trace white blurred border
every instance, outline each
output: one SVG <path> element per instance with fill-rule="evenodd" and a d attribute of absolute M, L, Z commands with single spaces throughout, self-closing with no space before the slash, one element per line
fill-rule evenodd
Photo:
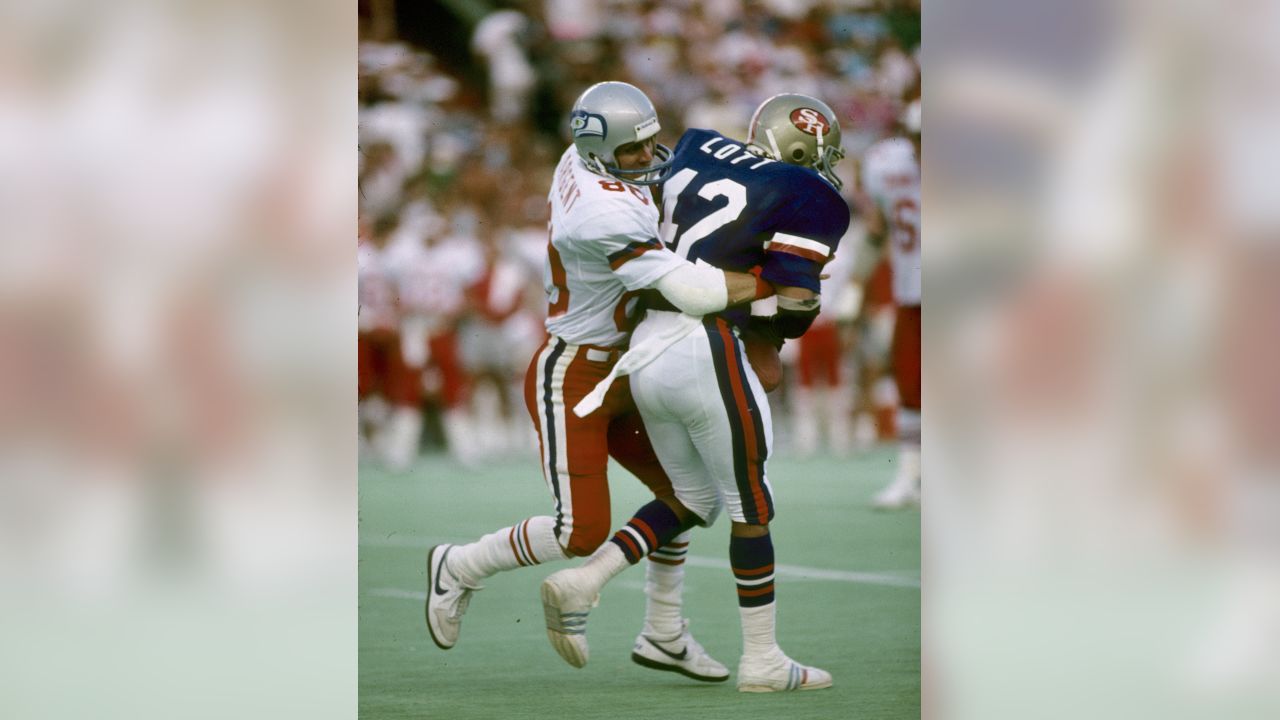
<path fill-rule="evenodd" d="M 1275 192 L 1280 133 L 1280 15 L 1274 2 L 1214 3 L 1191 0 L 1063 3 L 993 1 L 925 4 L 925 204 L 925 468 L 925 708 L 929 716 L 964 718 L 1259 718 L 1280 716 L 1280 368 L 1280 246 L 1280 203 Z"/>
<path fill-rule="evenodd" d="M 3 717 L 354 717 L 356 710 L 356 495 L 354 413 L 356 33 L 354 8 L 347 3 L 135 2 L 116 3 L 22 2 L 0 9 L 0 393 L 0 626 Z"/>

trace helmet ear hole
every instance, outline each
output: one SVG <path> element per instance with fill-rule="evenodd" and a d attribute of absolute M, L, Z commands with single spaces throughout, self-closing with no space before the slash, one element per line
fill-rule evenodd
<path fill-rule="evenodd" d="M 804 148 L 797 147 L 793 149 L 791 154 L 794 161 L 798 161 L 803 160 L 806 154 Z"/>

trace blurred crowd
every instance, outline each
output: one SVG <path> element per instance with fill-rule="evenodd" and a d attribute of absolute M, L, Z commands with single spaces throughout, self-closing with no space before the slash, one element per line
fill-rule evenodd
<path fill-rule="evenodd" d="M 863 202 L 856 179 L 859 156 L 873 143 L 895 132 L 905 110 L 920 96 L 919 3 L 864 0 L 646 0 L 549 0 L 497 4 L 456 20 L 471 32 L 466 58 L 411 43 L 394 1 L 362 3 L 359 55 L 360 381 L 362 451 L 393 469 L 407 469 L 422 447 L 446 450 L 465 464 L 504 453 L 527 454 L 534 442 L 520 391 L 526 362 L 542 338 L 545 307 L 541 276 L 546 242 L 546 194 L 557 157 L 568 143 L 567 114 L 577 94 L 596 81 L 623 80 L 641 87 L 655 102 L 663 127 L 659 141 L 672 146 L 686 127 L 701 127 L 744 138 L 751 113 L 761 101 L 782 91 L 820 96 L 838 112 L 848 158 L 839 168 L 851 206 Z M 820 378 L 795 371 L 773 399 L 782 452 L 850 452 L 892 435 L 895 389 L 884 371 L 894 317 L 887 264 L 856 282 L 853 258 L 866 233 L 856 216 L 839 261 L 830 266 L 821 323 L 839 328 L 840 367 Z M 804 349 L 797 342 L 786 347 L 783 360 L 795 365 Z M 442 3 L 434 13 L 454 12 Z"/>

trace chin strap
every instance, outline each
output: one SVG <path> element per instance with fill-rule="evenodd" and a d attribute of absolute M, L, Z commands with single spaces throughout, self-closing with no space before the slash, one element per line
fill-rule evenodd
<path fill-rule="evenodd" d="M 666 180 L 672 163 L 671 159 L 672 153 L 671 149 L 661 144 L 656 144 L 654 152 L 655 162 L 646 168 L 626 169 L 601 164 L 606 170 L 608 174 L 631 184 L 647 186 L 659 184 Z"/>

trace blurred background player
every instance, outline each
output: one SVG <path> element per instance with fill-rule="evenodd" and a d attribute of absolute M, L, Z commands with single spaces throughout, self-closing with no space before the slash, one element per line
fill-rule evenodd
<path fill-rule="evenodd" d="M 547 307 L 546 338 L 529 363 L 525 381 L 525 402 L 537 433 L 543 474 L 555 504 L 555 516 L 533 516 L 464 545 L 439 544 L 428 553 L 426 619 L 432 639 L 441 649 L 451 649 L 458 640 L 462 617 L 482 580 L 496 573 L 592 553 L 606 540 L 611 525 L 607 465 L 610 455 L 661 498 L 674 503 L 671 485 L 637 417 L 626 381 L 616 383 L 602 399 L 602 410 L 585 418 L 569 411 L 612 371 L 629 339 L 632 313 L 640 290 L 652 288 L 682 310 L 698 315 L 755 299 L 767 285 L 751 275 L 695 266 L 665 248 L 658 238 L 658 208 L 645 183 L 656 182 L 663 170 L 669 150 L 655 144 L 660 125 L 651 101 L 637 87 L 621 82 L 603 82 L 585 89 L 569 115 L 574 142 L 563 152 L 547 197 L 551 208 L 544 272 Z M 635 647 L 645 666 L 678 672 L 702 681 L 724 681 L 729 673 L 691 637 L 681 611 L 685 538 L 667 538 L 648 585 L 645 625 Z"/>
<path fill-rule="evenodd" d="M 472 383 L 470 410 L 472 457 L 497 457 L 516 450 L 525 456 L 531 440 L 526 414 L 520 408 L 524 363 L 542 341 L 541 307 L 536 317 L 526 309 L 526 290 L 534 280 L 533 273 L 510 244 L 510 236 L 504 223 L 489 222 L 478 225 L 477 233 L 483 259 L 479 273 L 466 289 L 465 302 L 469 310 L 460 328 L 461 357 Z"/>
<path fill-rule="evenodd" d="M 404 469 L 407 465 L 397 439 L 419 411 L 421 382 L 405 362 L 400 329 L 401 315 L 397 278 L 391 256 L 390 240 L 398 224 L 397 215 L 385 213 L 368 227 L 367 236 L 360 238 L 358 245 L 358 397 L 362 447 L 391 469 Z"/>
<path fill-rule="evenodd" d="M 814 322 L 803 335 L 785 348 L 794 352 L 793 365 L 795 369 L 788 398 L 795 452 L 804 458 L 816 454 L 824 445 L 828 452 L 839 457 L 847 455 L 854 445 L 853 413 L 858 386 L 854 374 L 854 349 L 856 338 L 853 323 L 862 306 L 862 288 L 852 280 L 855 252 L 847 250 L 836 254 L 824 268 L 821 283 L 822 307 Z M 842 242 L 851 242 L 847 247 L 854 249 L 862 237 L 850 231 Z"/>
<path fill-rule="evenodd" d="M 900 447 L 898 468 L 894 480 L 873 499 L 875 507 L 890 509 L 904 507 L 920 501 L 921 467 L 920 449 L 921 375 L 921 274 L 920 177 L 919 151 L 920 135 L 920 105 L 917 99 L 904 113 L 903 122 L 908 137 L 892 137 L 878 142 L 866 152 L 862 169 L 863 188 L 872 201 L 868 209 L 868 240 L 882 253 L 887 252 L 891 260 L 894 297 L 897 308 L 892 345 L 892 364 L 899 397 L 899 410 L 895 421 Z"/>
<path fill-rule="evenodd" d="M 703 265 L 741 271 L 754 269 L 777 290 L 775 313 L 763 317 L 746 305 L 697 319 L 659 297 L 644 295 L 647 310 L 620 365 L 630 367 L 635 401 L 678 500 L 658 499 L 642 507 L 612 539 L 582 565 L 551 574 L 541 586 L 550 642 L 563 659 L 580 668 L 590 655 L 584 627 L 594 598 L 608 581 L 694 525 L 711 525 L 723 506 L 731 519 L 729 559 L 736 582 L 743 641 L 737 686 L 743 693 L 822 689 L 832 685 L 830 673 L 792 661 L 778 646 L 775 633 L 774 548 L 769 526 L 775 511 L 766 465 L 772 444 L 772 416 L 765 392 L 781 370 L 776 354 L 755 353 L 748 361 L 748 335 L 771 349 L 808 331 L 821 307 L 819 276 L 850 224 L 850 211 L 833 168 L 843 156 L 840 127 L 831 108 L 815 97 L 782 93 L 763 102 L 752 116 L 745 144 L 709 130 L 689 129 L 678 142 L 664 190 L 662 240 L 680 256 Z M 590 413 L 591 407 L 578 406 L 574 414 Z"/>
<path fill-rule="evenodd" d="M 450 454 L 464 466 L 474 464 L 481 454 L 473 436 L 468 407 L 472 386 L 471 378 L 461 358 L 459 327 L 469 312 L 467 289 L 483 272 L 483 258 L 474 236 L 474 214 L 458 213 L 448 234 L 439 237 L 442 229 L 435 224 L 423 237 L 403 235 L 402 251 L 394 256 L 398 269 L 398 286 L 404 317 L 402 323 L 406 362 L 413 371 L 415 379 L 438 412 L 445 443 Z M 412 416 L 406 414 L 402 426 L 395 435 L 397 468 L 406 469 L 418 453 L 423 431 L 423 409 L 418 407 Z"/>

